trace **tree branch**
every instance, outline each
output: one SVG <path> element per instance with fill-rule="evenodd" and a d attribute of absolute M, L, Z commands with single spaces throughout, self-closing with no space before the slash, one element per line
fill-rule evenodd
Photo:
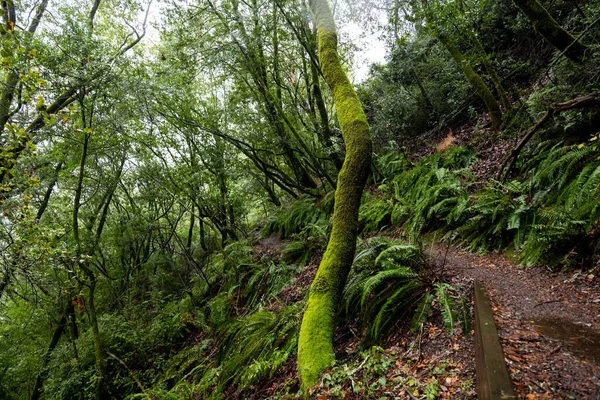
<path fill-rule="evenodd" d="M 556 103 L 550 106 L 547 112 L 542 116 L 528 133 L 523 137 L 505 160 L 498 172 L 497 178 L 502 177 L 502 181 L 505 181 L 524 147 L 543 126 L 554 115 L 564 111 L 572 109 L 589 107 L 597 104 L 598 97 L 600 96 L 600 91 L 596 91 L 589 94 L 561 103 Z M 504 169 L 506 169 L 506 171 L 503 176 Z"/>

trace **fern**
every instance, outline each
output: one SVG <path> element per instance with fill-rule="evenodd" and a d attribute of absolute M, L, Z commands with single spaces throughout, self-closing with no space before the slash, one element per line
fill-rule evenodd
<path fill-rule="evenodd" d="M 267 311 L 259 311 L 235 322 L 228 329 L 224 335 L 222 347 L 218 359 L 222 367 L 219 379 L 219 386 L 238 385 L 242 388 L 247 387 L 273 373 L 286 362 L 296 349 L 302 308 L 300 304 L 283 308 L 277 315 Z"/>
<path fill-rule="evenodd" d="M 419 267 L 423 260 L 422 253 L 418 247 L 380 237 L 374 237 L 362 243 L 353 265 L 342 299 L 344 316 L 349 318 L 355 315 L 360 315 L 360 323 L 365 332 L 363 342 L 368 344 L 376 342 L 385 335 L 401 316 L 405 314 L 420 297 L 424 289 L 423 282 L 419 276 L 410 266 Z"/>
<path fill-rule="evenodd" d="M 328 220 L 333 204 L 333 198 L 331 194 L 327 194 L 324 198 L 322 202 L 317 203 L 313 197 L 303 197 L 296 200 L 287 207 L 283 207 L 273 216 L 269 220 L 261 232 L 264 237 L 274 234 L 279 234 L 283 239 L 295 233 L 299 233 L 309 225 L 324 220 Z"/>
<path fill-rule="evenodd" d="M 469 334 L 471 330 L 471 320 L 470 303 L 464 295 L 460 297 L 459 317 L 463 334 L 465 336 Z"/>
<path fill-rule="evenodd" d="M 420 267 L 424 262 L 424 257 L 420 248 L 412 244 L 400 243 L 402 244 L 392 244 L 379 253 L 379 254 L 375 259 L 375 263 L 385 268 L 389 268 L 394 266 L 400 264 L 415 268 L 416 267 Z"/>
<path fill-rule="evenodd" d="M 391 220 L 391 205 L 387 200 L 377 199 L 367 194 L 366 193 L 363 202 L 364 203 L 361 207 L 359 215 L 359 225 L 362 233 L 369 233 L 378 231 L 386 226 Z"/>
<path fill-rule="evenodd" d="M 448 335 L 452 335 L 453 329 L 457 319 L 454 300 L 448 289 L 450 287 L 446 284 L 436 284 L 435 288 L 438 304 L 440 308 L 440 312 L 442 316 L 444 327 Z"/>
<path fill-rule="evenodd" d="M 428 228 L 444 224 L 457 222 L 463 214 L 468 202 L 468 197 L 466 188 L 472 180 L 472 176 L 465 167 L 475 159 L 471 150 L 456 148 L 443 153 L 438 153 L 424 159 L 412 169 L 407 171 L 392 182 L 395 203 L 392 209 L 391 219 L 394 224 L 402 224 L 412 235 L 416 235 Z"/>
<path fill-rule="evenodd" d="M 411 281 L 406 281 L 392 291 L 386 292 L 384 298 L 386 300 L 379 308 L 372 322 L 367 330 L 365 337 L 365 343 L 370 344 L 377 343 L 398 321 L 403 316 L 408 312 L 420 295 L 423 285 L 416 279 Z"/>
<path fill-rule="evenodd" d="M 427 319 L 432 309 L 432 303 L 435 297 L 431 292 L 427 292 L 422 298 L 418 304 L 415 311 L 411 324 L 411 330 L 414 332 L 418 331 L 422 325 Z"/>
<path fill-rule="evenodd" d="M 411 164 L 404 153 L 389 152 L 383 155 L 375 157 L 375 163 L 379 171 L 382 175 L 384 181 L 388 181 L 392 179 L 401 173 L 407 170 L 411 167 Z"/>
<path fill-rule="evenodd" d="M 365 280 L 362 286 L 362 291 L 360 303 L 363 308 L 365 306 L 370 295 L 380 286 L 384 284 L 389 284 L 389 280 L 397 280 L 401 281 L 410 280 L 418 277 L 418 275 L 409 268 L 404 267 L 400 267 L 395 269 L 390 269 L 381 271 Z"/>

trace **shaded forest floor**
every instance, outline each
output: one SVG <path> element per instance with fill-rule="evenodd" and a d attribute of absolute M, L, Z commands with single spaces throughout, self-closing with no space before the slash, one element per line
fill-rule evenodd
<path fill-rule="evenodd" d="M 440 280 L 450 284 L 473 302 L 473 283 L 476 278 L 483 283 L 489 294 L 499 335 L 512 381 L 519 399 L 600 399 L 600 292 L 598 271 L 573 270 L 568 272 L 550 271 L 542 267 L 525 268 L 501 253 L 475 254 L 444 243 L 429 243 L 425 248 L 428 266 Z M 448 337 L 439 315 L 427 320 L 420 332 L 410 332 L 410 318 L 398 322 L 393 334 L 381 345 L 377 354 L 362 352 L 360 346 L 361 331 L 351 323 L 338 328 L 335 340 L 338 363 L 326 373 L 313 397 L 321 399 L 331 398 L 460 399 L 476 399 L 474 333 L 465 336 L 458 328 Z M 428 147 L 419 143 L 415 149 L 407 142 L 407 150 L 419 159 L 445 146 L 470 145 L 476 150 L 479 160 L 472 168 L 473 174 L 481 180 L 488 179 L 514 145 L 516 140 L 484 130 L 474 130 L 472 124 L 464 124 L 430 138 Z M 231 398 L 293 398 L 298 389 L 296 362 L 294 357 L 270 379 L 254 386 L 250 391 L 229 393 Z M 314 254 L 293 284 L 283 289 L 276 300 L 268 307 L 272 312 L 303 299 L 317 270 L 322 254 Z M 257 242 L 255 249 L 258 256 L 278 257 L 286 243 L 273 236 Z M 394 229 L 381 234 L 395 236 L 400 233 Z M 483 117 L 479 125 L 486 125 Z"/>
<path fill-rule="evenodd" d="M 550 272 L 541 268 L 522 268 L 501 255 L 492 253 L 481 256 L 456 248 L 436 245 L 429 254 L 438 266 L 442 266 L 454 285 L 471 288 L 474 278 L 484 283 L 492 302 L 495 319 L 510 374 L 519 396 L 526 399 L 545 398 L 551 399 L 558 398 L 597 399 L 600 395 L 600 291 L 597 278 L 593 273 L 577 271 L 568 273 Z"/>
<path fill-rule="evenodd" d="M 437 274 L 471 299 L 473 282 L 476 278 L 483 282 L 489 293 L 507 364 L 519 398 L 526 399 L 597 399 L 600 395 L 600 291 L 597 276 L 592 272 L 573 271 L 568 273 L 550 272 L 541 268 L 522 268 L 501 254 L 494 253 L 479 255 L 467 252 L 459 248 L 437 243 L 426 248 L 430 266 Z M 358 397 L 353 393 L 353 385 L 368 385 L 368 398 L 422 398 L 427 395 L 428 384 L 436 380 L 437 395 L 431 398 L 465 399 L 475 398 L 474 334 L 463 336 L 457 329 L 451 338 L 444 331 L 438 316 L 426 322 L 421 332 L 410 332 L 409 320 L 399 322 L 397 329 L 381 346 L 378 355 L 361 353 L 359 345 L 360 333 L 356 326 L 346 325 L 338 329 L 336 339 L 339 364 L 326 374 L 314 398 L 364 398 L 364 392 Z M 230 393 L 231 398 L 285 398 L 296 392 L 298 387 L 295 360 L 291 360 L 274 377 L 255 386 L 250 392 Z M 285 288 L 271 307 L 275 309 L 300 300 L 310 285 L 322 256 L 318 254 L 313 256 L 294 284 Z M 284 245 L 279 239 L 273 237 L 259 241 L 255 248 L 258 255 L 276 255 Z"/>

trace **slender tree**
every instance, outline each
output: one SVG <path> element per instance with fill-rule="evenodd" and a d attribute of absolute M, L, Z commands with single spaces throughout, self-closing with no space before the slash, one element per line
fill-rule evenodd
<path fill-rule="evenodd" d="M 464 74 L 467 80 L 471 85 L 477 94 L 484 102 L 489 113 L 493 129 L 499 128 L 502 122 L 502 113 L 497 101 L 489 88 L 478 73 L 474 71 L 468 60 L 464 56 L 449 37 L 439 32 L 437 36 L 440 41 L 449 52 Z"/>
<path fill-rule="evenodd" d="M 340 299 L 354 256 L 358 226 L 358 214 L 363 188 L 370 170 L 372 143 L 369 133 L 369 127 L 361 104 L 340 62 L 337 47 L 337 33 L 332 13 L 327 0 L 312 0 L 310 6 L 316 18 L 318 34 L 318 52 L 323 74 L 333 94 L 337 113 L 346 147 L 346 154 L 343 165 L 338 177 L 335 201 L 332 231 L 327 248 L 312 285 L 300 332 L 298 356 L 298 365 L 302 386 L 306 389 L 316 383 L 320 373 L 334 360 L 333 337 L 336 316 Z"/>
<path fill-rule="evenodd" d="M 545 40 L 564 53 L 565 56 L 578 63 L 582 62 L 587 47 L 579 42 L 554 19 L 538 0 L 514 0 L 514 2 L 528 18 L 531 22 L 535 30 L 543 36 Z"/>

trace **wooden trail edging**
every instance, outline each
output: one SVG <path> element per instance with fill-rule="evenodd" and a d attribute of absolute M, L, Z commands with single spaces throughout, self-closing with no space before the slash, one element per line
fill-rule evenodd
<path fill-rule="evenodd" d="M 475 349 L 477 388 L 477 394 L 478 400 L 485 400 L 516 399 L 516 397 L 506 364 L 494 321 L 490 303 L 484 287 L 477 279 L 474 284 L 475 298 Z"/>

